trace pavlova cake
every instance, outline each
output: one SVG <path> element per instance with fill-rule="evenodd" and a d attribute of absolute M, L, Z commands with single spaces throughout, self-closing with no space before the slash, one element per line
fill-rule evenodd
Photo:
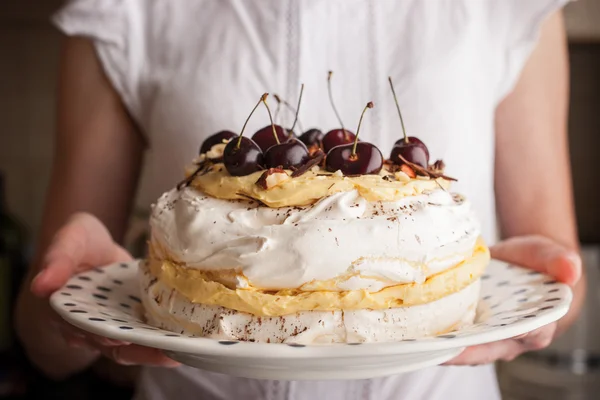
<path fill-rule="evenodd" d="M 400 137 L 387 160 L 374 144 L 358 140 L 360 121 L 355 134 L 343 127 L 324 134 L 315 128 L 297 136 L 292 129 L 285 129 L 272 123 L 250 137 L 224 130 L 206 138 L 184 181 L 160 197 L 152 209 L 149 253 L 139 269 L 142 298 L 148 324 L 183 334 L 229 340 L 283 343 L 381 342 L 403 340 L 441 334 L 473 322 L 480 291 L 480 278 L 489 261 L 489 251 L 480 236 L 479 224 L 466 198 L 449 190 L 452 179 L 444 175 L 443 162 L 430 163 L 428 149 L 417 137 Z M 264 103 L 268 110 L 265 93 L 252 111 Z M 373 104 L 368 103 L 359 120 Z"/>

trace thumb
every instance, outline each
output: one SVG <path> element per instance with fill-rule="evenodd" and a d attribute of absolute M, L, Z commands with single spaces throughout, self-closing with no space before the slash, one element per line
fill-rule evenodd
<path fill-rule="evenodd" d="M 133 258 L 121 247 L 114 242 L 105 226 L 96 218 L 89 214 L 80 213 L 73 216 L 56 234 L 43 259 L 40 271 L 34 278 L 31 284 L 31 291 L 37 296 L 46 297 L 63 286 L 74 274 L 80 271 L 90 269 L 96 266 L 122 261 L 128 261 Z"/>
<path fill-rule="evenodd" d="M 490 248 L 491 256 L 496 259 L 511 263 L 535 270 L 549 275 L 560 281 L 573 286 L 580 279 L 582 271 L 582 262 L 579 254 L 563 246 L 548 238 L 542 236 L 532 235 L 530 236 L 515 237 L 502 241 Z"/>

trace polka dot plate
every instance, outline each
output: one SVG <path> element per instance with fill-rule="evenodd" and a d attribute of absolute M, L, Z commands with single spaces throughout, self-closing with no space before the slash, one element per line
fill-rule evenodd
<path fill-rule="evenodd" d="M 361 379 L 407 372 L 443 363 L 459 354 L 465 347 L 515 337 L 556 321 L 568 311 L 572 298 L 572 293 L 569 287 L 537 272 L 495 260 L 492 260 L 482 280 L 482 290 L 476 323 L 469 327 L 435 337 L 384 343 L 360 343 L 317 345 L 279 344 L 227 341 L 188 336 L 155 328 L 145 323 L 136 279 L 138 262 L 116 264 L 90 270 L 74 276 L 63 288 L 52 295 L 50 304 L 64 320 L 84 330 L 111 338 L 165 350 L 167 355 L 185 364 L 201 369 L 244 377 L 263 379 Z"/>

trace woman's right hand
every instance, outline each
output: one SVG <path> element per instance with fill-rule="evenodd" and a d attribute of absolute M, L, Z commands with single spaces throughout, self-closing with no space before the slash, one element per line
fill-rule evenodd
<path fill-rule="evenodd" d="M 133 260 L 128 252 L 112 240 L 110 233 L 102 223 L 92 215 L 84 213 L 79 213 L 72 216 L 69 220 L 56 234 L 44 257 L 40 270 L 31 282 L 31 290 L 34 295 L 47 299 L 52 293 L 58 290 L 76 273 L 96 267 L 118 262 L 125 262 Z M 57 325 L 67 343 L 72 346 L 88 348 L 105 356 L 120 364 L 127 365 L 147 365 L 169 367 L 174 367 L 180 364 L 167 357 L 158 349 L 150 348 L 99 336 L 86 332 L 68 324 L 57 316 Z"/>

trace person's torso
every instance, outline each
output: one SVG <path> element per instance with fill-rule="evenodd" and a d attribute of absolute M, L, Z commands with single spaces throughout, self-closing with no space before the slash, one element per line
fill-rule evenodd
<path fill-rule="evenodd" d="M 426 142 L 433 160 L 444 159 L 447 174 L 458 179 L 452 189 L 467 195 L 480 219 L 484 238 L 491 244 L 497 239 L 493 185 L 494 143 L 494 115 L 496 106 L 516 79 L 522 61 L 508 56 L 525 58 L 526 49 L 518 40 L 519 53 L 509 52 L 505 43 L 511 29 L 507 10 L 518 2 L 494 3 L 464 0 L 443 1 L 285 0 L 245 1 L 206 0 L 186 1 L 134 0 L 116 3 L 120 20 L 112 18 L 112 9 L 101 10 L 100 25 L 91 27 L 76 12 L 90 11 L 90 5 L 77 2 L 74 13 L 62 22 L 76 31 L 98 33 L 103 38 L 96 44 L 102 62 L 150 145 L 137 203 L 144 210 L 161 194 L 183 178 L 184 168 L 195 157 L 204 138 L 224 128 L 238 132 L 262 92 L 276 94 L 295 105 L 301 82 L 306 85 L 299 119 L 304 130 L 315 127 L 325 131 L 339 126 L 327 95 L 327 72 L 333 70 L 333 94 L 346 128 L 355 130 L 362 109 L 369 100 L 375 103 L 361 128 L 361 139 L 374 142 L 387 157 L 394 142 L 403 135 L 388 82 L 388 75 L 393 79 L 408 133 Z M 413 373 L 369 380 L 305 382 L 285 382 L 243 379 L 182 367 L 175 370 L 144 369 L 137 398 L 146 400 L 181 399 L 381 399 L 499 399 L 493 365 L 476 367 L 436 367 Z M 247 126 L 247 136 L 270 122 L 265 111 L 259 109 Z M 556 5 L 564 0 L 536 0 L 537 6 L 526 11 L 532 15 L 538 8 L 548 11 L 547 2 Z M 292 123 L 293 113 L 283 107 L 278 122 L 287 127 Z M 515 24 L 516 28 L 528 33 L 530 16 Z M 105 31 L 102 24 L 108 24 L 115 30 Z M 269 104 L 277 108 L 272 95 Z"/>

